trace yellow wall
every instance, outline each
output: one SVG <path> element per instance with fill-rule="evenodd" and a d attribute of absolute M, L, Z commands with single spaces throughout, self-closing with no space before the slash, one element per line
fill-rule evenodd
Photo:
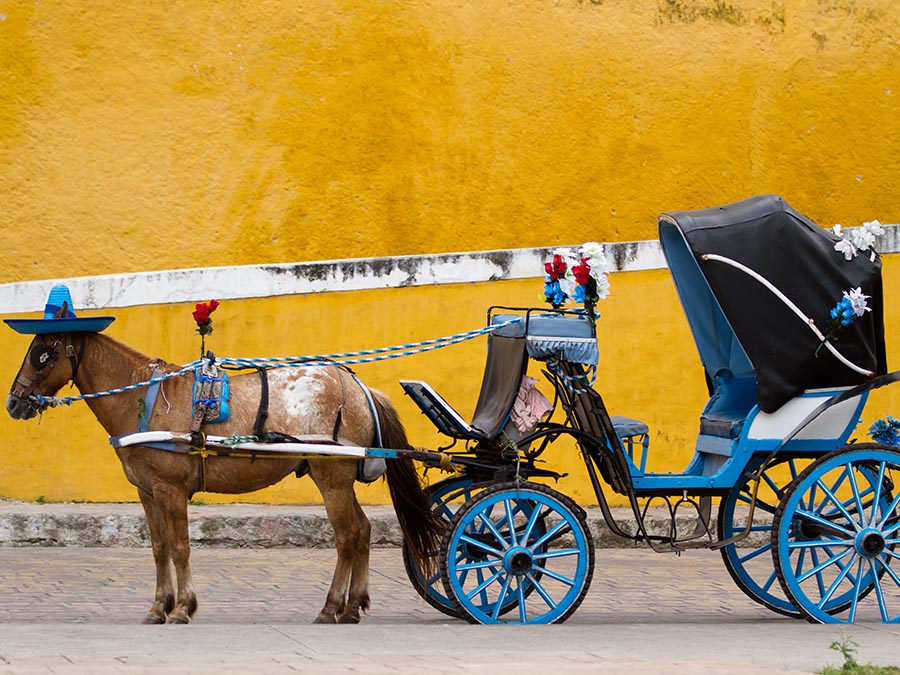
<path fill-rule="evenodd" d="M 478 1 L 438 0 L 277 0 L 261 3 L 195 0 L 166 3 L 15 0 L 0 7 L 0 283 L 179 268 L 543 246 L 589 240 L 626 241 L 654 238 L 660 211 L 706 207 L 772 191 L 821 224 L 900 221 L 896 176 L 900 167 L 900 4 L 893 0 L 577 0 Z M 226 302 L 217 314 L 214 347 L 221 355 L 263 356 L 353 349 L 439 336 L 479 326 L 490 303 L 533 304 L 539 294 L 538 281 L 503 282 Z M 690 454 L 704 390 L 700 368 L 666 271 L 617 274 L 599 326 L 602 364 L 599 384 L 613 411 L 645 419 L 654 430 L 652 469 L 680 470 Z M 83 405 L 48 412 L 40 425 L 1 418 L 0 495 L 28 499 L 134 500 L 102 432 Z M 467 415 L 476 398 L 484 347 L 480 341 L 405 360 L 359 367 L 363 379 L 393 394 L 417 444 L 435 445 L 438 438 L 395 385 L 401 376 L 428 379 Z M 149 353 L 185 363 L 196 356 L 188 305 L 121 309 L 109 333 Z M 10 382 L 27 343 L 24 337 L 0 330 L 0 382 Z M 308 482 L 289 481 L 257 497 L 277 502 L 313 499 Z M 361 489 L 369 501 L 385 499 L 380 487 Z M 898 288 L 897 272 L 889 264 L 887 289 Z M 569 457 L 551 464 L 576 473 Z M 888 316 L 890 350 L 897 322 Z M 584 483 L 566 490 L 583 499 Z"/>
<path fill-rule="evenodd" d="M 71 0 L 37 3 L 17 0 L 0 7 L 0 221 L 5 255 L 0 258 L 0 282 L 201 266 L 541 246 L 589 240 L 623 241 L 655 238 L 655 217 L 660 211 L 710 206 L 773 191 L 824 225 L 900 220 L 895 182 L 900 166 L 900 46 L 900 4 L 891 0 L 535 0 L 522 1 L 388 0 L 105 2 Z"/>
<path fill-rule="evenodd" d="M 221 356 L 246 357 L 327 353 L 406 343 L 461 332 L 483 325 L 489 304 L 533 305 L 542 285 L 538 279 L 227 301 L 213 314 L 215 331 L 206 344 Z M 612 295 L 601 304 L 598 331 L 600 365 L 596 388 L 603 394 L 611 413 L 632 416 L 647 422 L 652 431 L 648 470 L 681 472 L 692 455 L 700 412 L 707 396 L 701 367 L 668 270 L 612 274 Z M 46 500 L 135 501 L 135 491 L 126 481 L 105 435 L 83 402 L 47 411 L 41 421 L 13 421 L 6 415 L 0 416 L 3 459 L 0 463 L 0 496 L 30 500 L 43 496 Z M 479 391 L 484 361 L 485 337 L 429 353 L 354 367 L 365 383 L 387 392 L 396 404 L 414 445 L 434 449 L 446 443 L 397 385 L 399 378 L 428 380 L 464 417 L 470 417 Z M 199 337 L 195 336 L 190 304 L 119 309 L 107 333 L 154 357 L 161 356 L 180 364 L 198 358 Z M 571 475 L 559 487 L 585 505 L 593 503 L 591 489 L 576 453 L 568 443 L 557 443 L 545 455 L 548 467 Z M 235 498 L 199 495 L 204 501 L 319 502 L 312 481 L 289 478 L 272 488 Z M 30 339 L 6 329 L 0 332 L 0 383 L 12 382 Z M 878 392 L 865 413 L 860 438 L 874 419 L 900 411 L 900 386 Z M 889 364 L 900 365 L 898 308 L 887 307 Z M 389 499 L 381 481 L 357 490 L 365 503 L 384 503 Z M 885 257 L 885 282 L 887 287 L 900 287 L 900 255 Z M 441 478 L 432 470 L 429 481 Z M 60 395 L 77 394 L 66 389 Z"/>

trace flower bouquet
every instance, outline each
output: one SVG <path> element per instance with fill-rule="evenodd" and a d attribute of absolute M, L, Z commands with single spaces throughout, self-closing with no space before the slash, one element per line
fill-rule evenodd
<path fill-rule="evenodd" d="M 585 313 L 593 321 L 599 316 L 596 312 L 596 302 L 607 297 L 609 293 L 608 266 L 602 245 L 595 242 L 587 242 L 575 252 L 570 249 L 558 249 L 554 251 L 551 260 L 544 263 L 545 278 L 544 295 L 543 299 L 555 309 L 563 307 L 569 300 L 583 304 Z"/>

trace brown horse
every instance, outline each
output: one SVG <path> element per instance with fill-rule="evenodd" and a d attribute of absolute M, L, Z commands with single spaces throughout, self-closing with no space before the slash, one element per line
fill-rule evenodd
<path fill-rule="evenodd" d="M 175 453 L 139 445 L 116 449 L 127 479 L 136 486 L 146 516 L 156 568 L 156 592 L 144 623 L 188 623 L 198 607 L 189 564 L 188 502 L 197 490 L 233 494 L 257 490 L 272 484 L 298 469 L 298 458 L 243 458 Z M 40 409 L 33 396 L 52 396 L 71 380 L 83 396 L 148 381 L 153 374 L 181 371 L 179 366 L 148 357 L 122 343 L 93 331 L 36 334 L 7 398 L 7 410 L 14 419 L 33 418 Z M 371 447 L 376 435 L 372 409 L 359 383 L 341 366 L 279 368 L 269 373 L 268 429 L 293 436 L 338 436 L 343 443 Z M 308 458 L 308 471 L 321 493 L 335 536 L 337 563 L 327 598 L 316 623 L 356 623 L 369 605 L 368 584 L 370 524 L 355 495 L 356 458 Z M 427 569 L 441 526 L 432 513 L 410 458 L 387 459 L 387 481 L 403 534 L 422 569 Z M 256 372 L 230 377 L 230 419 L 203 427 L 204 432 L 225 436 L 252 434 L 263 387 Z M 150 430 L 187 431 L 192 427 L 192 376 L 166 378 L 150 416 Z M 109 435 L 114 436 L 136 432 L 146 390 L 142 388 L 88 399 L 87 404 Z M 385 448 L 409 449 L 405 432 L 391 403 L 382 393 L 371 390 Z M 66 317 L 65 304 L 54 319 Z M 175 585 L 170 574 L 174 563 Z"/>

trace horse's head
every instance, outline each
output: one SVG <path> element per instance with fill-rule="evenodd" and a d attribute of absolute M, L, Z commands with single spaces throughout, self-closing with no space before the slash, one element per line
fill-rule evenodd
<path fill-rule="evenodd" d="M 7 412 L 15 419 L 30 419 L 46 408 L 47 404 L 39 401 L 39 397 L 53 396 L 69 381 L 74 381 L 85 350 L 86 336 L 91 333 L 99 333 L 116 319 L 110 316 L 88 317 L 76 317 L 70 292 L 66 285 L 56 285 L 51 290 L 41 319 L 2 319 L 16 332 L 35 336 L 11 388 L 7 401 Z"/>
<path fill-rule="evenodd" d="M 48 334 L 35 334 L 8 395 L 6 407 L 8 413 L 14 419 L 31 419 L 46 408 L 47 404 L 38 402 L 35 397 L 46 397 L 55 395 L 64 385 L 73 379 L 78 365 L 79 355 L 74 345 L 72 333 Z M 68 307 L 65 302 L 53 318 L 66 318 L 68 314 Z M 64 352 L 68 359 L 59 359 Z M 80 343 L 84 344 L 83 334 Z"/>

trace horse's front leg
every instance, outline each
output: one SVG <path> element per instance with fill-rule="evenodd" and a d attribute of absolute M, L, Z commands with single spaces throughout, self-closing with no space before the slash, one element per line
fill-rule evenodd
<path fill-rule="evenodd" d="M 189 562 L 190 549 L 187 508 L 188 496 L 184 491 L 169 484 L 155 483 L 153 487 L 153 497 L 162 515 L 170 557 L 174 565 L 176 578 L 176 592 L 174 606 L 168 615 L 167 623 L 189 623 L 197 608 L 197 600 L 192 584 L 192 579 Z"/>
<path fill-rule="evenodd" d="M 174 590 L 171 572 L 171 562 L 166 531 L 162 516 L 151 494 L 144 490 L 138 489 L 139 495 L 144 511 L 150 537 L 156 572 L 156 586 L 154 600 L 143 621 L 146 624 L 161 624 L 166 622 L 168 615 L 174 607 Z"/>
<path fill-rule="evenodd" d="M 333 578 L 327 595 L 325 604 L 314 622 L 319 623 L 332 623 L 352 621 L 352 615 L 347 614 L 347 594 L 360 536 L 360 528 L 355 509 L 356 499 L 353 487 L 356 473 L 355 460 L 351 462 L 340 460 L 310 460 L 311 474 L 322 495 L 327 515 L 334 531 L 334 535 L 337 558 Z M 356 621 L 360 620 L 356 611 Z"/>

